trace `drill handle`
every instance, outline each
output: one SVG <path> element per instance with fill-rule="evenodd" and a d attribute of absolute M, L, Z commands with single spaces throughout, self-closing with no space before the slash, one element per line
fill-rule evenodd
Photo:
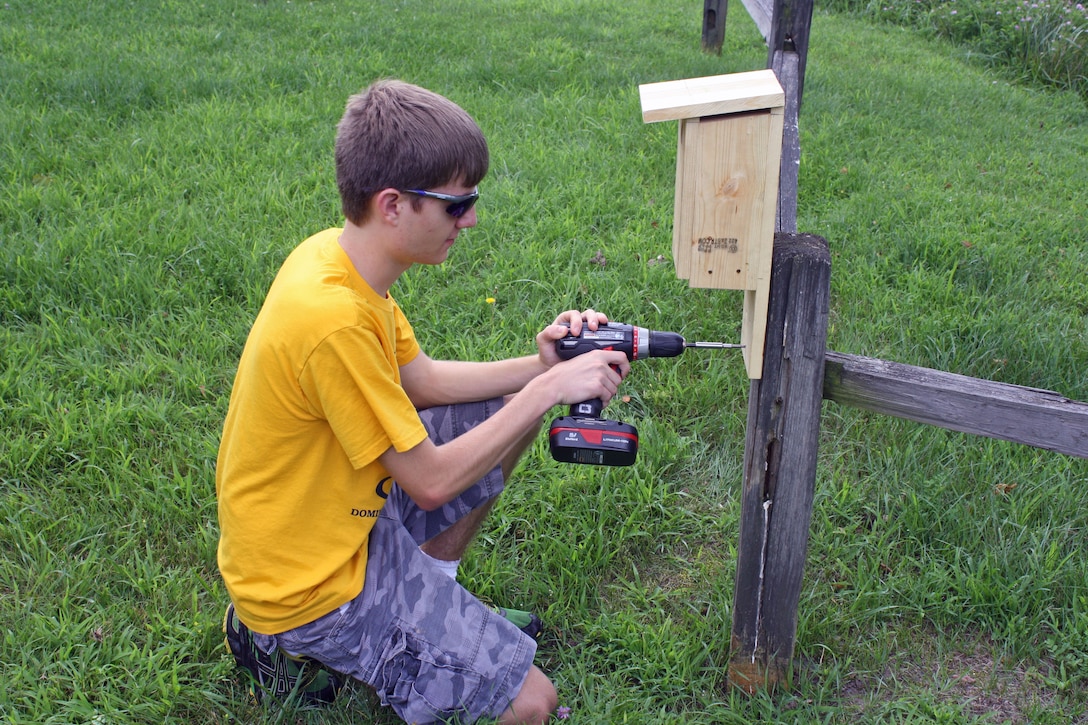
<path fill-rule="evenodd" d="M 571 405 L 569 415 L 572 417 L 582 417 L 599 418 L 604 407 L 602 400 L 598 398 L 593 399 L 577 403 Z"/>

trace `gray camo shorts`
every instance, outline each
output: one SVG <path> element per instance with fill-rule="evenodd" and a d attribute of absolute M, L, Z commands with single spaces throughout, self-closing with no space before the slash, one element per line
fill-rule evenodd
<path fill-rule="evenodd" d="M 535 656 L 537 643 L 442 572 L 420 551 L 418 546 L 503 490 L 502 468 L 497 467 L 453 501 L 433 511 L 421 510 L 395 485 L 371 533 L 365 585 L 359 597 L 313 622 L 277 635 L 254 635 L 257 645 L 270 652 L 277 646 L 292 654 L 311 657 L 374 688 L 380 700 L 408 723 L 467 721 L 500 716 L 519 692 Z M 501 407 L 501 399 L 422 410 L 419 414 L 432 440 L 441 445 L 480 423 Z"/>

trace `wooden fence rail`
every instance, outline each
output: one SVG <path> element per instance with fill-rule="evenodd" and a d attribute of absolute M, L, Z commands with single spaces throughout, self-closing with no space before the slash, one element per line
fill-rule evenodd
<path fill-rule="evenodd" d="M 1028 445 L 1088 459 L 1088 403 L 1074 401 L 1051 391 L 1013 385 L 882 360 L 826 351 L 823 397 L 840 404 L 949 429 Z"/>

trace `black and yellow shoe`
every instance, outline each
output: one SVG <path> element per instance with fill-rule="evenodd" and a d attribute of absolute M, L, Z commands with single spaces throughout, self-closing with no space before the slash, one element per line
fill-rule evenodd
<path fill-rule="evenodd" d="M 306 704 L 327 704 L 334 701 L 343 684 L 342 676 L 329 670 L 315 660 L 303 657 L 293 657 L 278 649 L 271 655 L 264 653 L 255 645 L 250 631 L 235 613 L 234 605 L 230 604 L 226 611 L 223 627 L 227 646 L 248 681 L 251 693 L 259 702 L 265 693 L 279 701 L 294 697 Z"/>
<path fill-rule="evenodd" d="M 503 608 L 495 608 L 495 611 L 501 616 L 511 622 L 534 640 L 539 640 L 543 631 L 543 625 L 542 621 L 536 614 L 526 611 Z"/>

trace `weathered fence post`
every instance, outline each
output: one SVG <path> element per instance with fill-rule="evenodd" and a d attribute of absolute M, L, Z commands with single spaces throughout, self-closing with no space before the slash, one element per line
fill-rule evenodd
<path fill-rule="evenodd" d="M 796 80 L 795 101 L 799 112 L 802 100 L 814 0 L 775 0 L 770 31 L 767 35 L 768 49 L 768 67 L 779 69 L 782 61 L 777 55 L 788 54 L 796 55 Z"/>
<path fill-rule="evenodd" d="M 702 48 L 704 52 L 720 55 L 724 40 L 727 9 L 727 0 L 704 0 L 702 36 Z"/>
<path fill-rule="evenodd" d="M 744 460 L 744 476 L 728 682 L 750 693 L 789 678 L 796 634 L 797 614 L 812 512 L 830 294 L 830 255 L 826 240 L 814 235 L 778 233 L 775 238 L 762 378 L 751 382 Z"/>

